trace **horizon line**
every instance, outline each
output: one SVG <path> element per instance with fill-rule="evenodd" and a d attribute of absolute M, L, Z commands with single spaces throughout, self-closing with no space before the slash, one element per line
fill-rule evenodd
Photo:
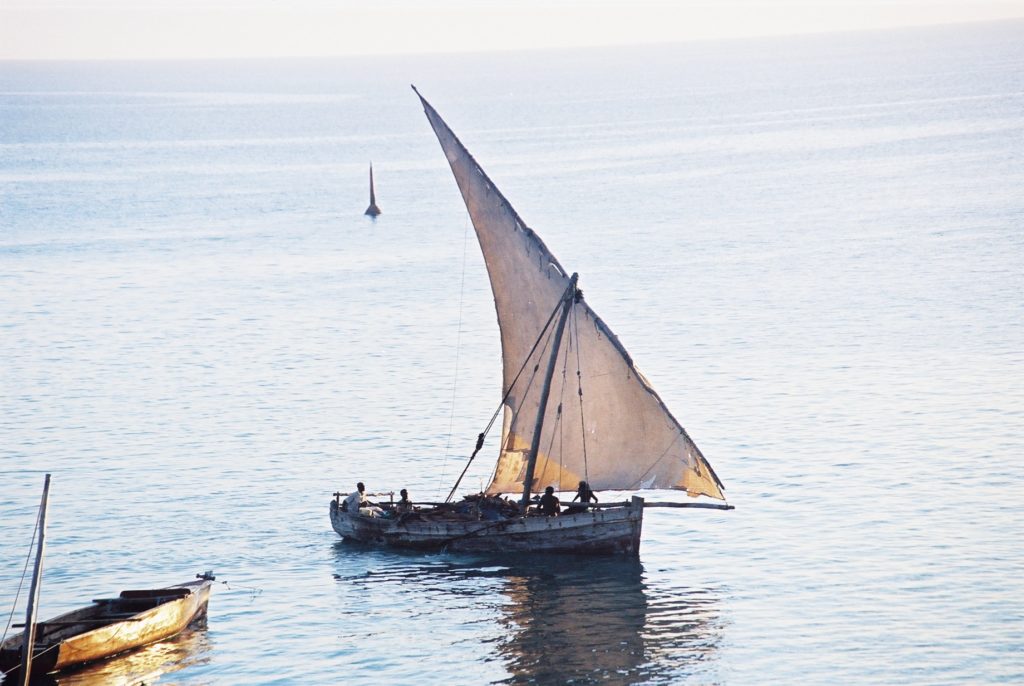
<path fill-rule="evenodd" d="M 1002 25 L 1024 22 L 1024 15 L 1003 18 L 929 23 L 917 23 L 867 28 L 845 28 L 798 31 L 790 33 L 754 33 L 742 35 L 689 38 L 648 42 L 600 43 L 585 45 L 560 46 L 479 48 L 440 50 L 417 50 L 406 52 L 357 52 L 326 54 L 294 54 L 286 55 L 246 54 L 234 56 L 215 55 L 177 56 L 65 57 L 0 57 L 0 63 L 25 62 L 181 62 L 197 61 L 210 62 L 250 61 L 323 60 L 381 58 L 430 57 L 558 52 L 580 52 L 592 50 L 652 48 L 714 43 L 732 43 L 756 40 L 777 40 L 845 35 L 892 33 L 913 30 L 944 29 L 963 26 Z"/>

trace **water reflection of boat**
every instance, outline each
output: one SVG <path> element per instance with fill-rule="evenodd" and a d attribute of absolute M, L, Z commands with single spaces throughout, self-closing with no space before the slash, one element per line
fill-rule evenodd
<path fill-rule="evenodd" d="M 673 681 L 703 669 L 709 654 L 717 645 L 717 596 L 701 590 L 674 587 L 668 592 L 647 587 L 643 565 L 638 560 L 558 558 L 525 567 L 509 568 L 507 594 L 511 600 L 505 621 L 510 633 L 500 649 L 513 676 L 505 683 L 647 683 L 652 679 L 662 678 Z"/>
<path fill-rule="evenodd" d="M 643 566 L 637 559 L 557 559 L 509 569 L 505 593 L 511 601 L 503 620 L 509 636 L 499 647 L 515 683 L 596 683 L 616 674 L 623 678 L 640 673 L 647 660 L 645 631 L 648 607 L 643 584 Z"/>
<path fill-rule="evenodd" d="M 660 578 L 652 585 L 642 563 L 635 558 L 564 555 L 540 555 L 510 564 L 508 556 L 496 558 L 447 555 L 424 557 L 398 551 L 375 550 L 368 555 L 350 555 L 352 544 L 336 545 L 341 574 L 335 575 L 347 594 L 353 612 L 373 614 L 376 632 L 419 635 L 418 618 L 444 617 L 470 628 L 463 631 L 429 622 L 431 632 L 444 632 L 452 645 L 463 642 L 492 647 L 493 656 L 475 655 L 478 662 L 502 664 L 507 674 L 492 683 L 533 684 L 649 683 L 653 680 L 668 683 L 693 677 L 713 679 L 712 667 L 720 639 L 718 594 L 710 590 L 688 588 Z M 372 647 L 372 640 L 351 631 L 344 636 L 354 653 Z M 415 652 L 396 659 L 415 659 Z M 396 606 L 404 609 L 393 619 Z"/>

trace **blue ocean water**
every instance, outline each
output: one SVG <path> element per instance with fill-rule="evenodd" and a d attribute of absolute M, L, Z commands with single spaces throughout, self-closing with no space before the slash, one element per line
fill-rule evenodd
<path fill-rule="evenodd" d="M 180 582 L 209 567 L 219 574 L 206 629 L 58 679 L 59 684 L 327 684 L 354 677 L 382 682 L 543 684 L 1018 683 L 1024 680 L 1024 230 L 1024 22 L 635 48 L 461 56 L 214 62 L 0 62 L 0 610 L 15 603 L 45 471 L 54 475 L 41 614 L 48 617 L 120 588 Z M 404 554 L 344 545 L 329 527 L 327 501 L 362 479 L 372 492 L 408 487 L 416 500 L 443 498 L 500 397 L 500 351 L 489 284 L 464 206 L 409 83 L 419 87 L 566 268 L 580 272 L 583 290 L 723 478 L 734 512 L 648 510 L 640 561 Z M 487 480 L 498 438 L 493 434 L 464 482 L 471 491 Z M 383 216 L 363 218 L 371 160 Z"/>

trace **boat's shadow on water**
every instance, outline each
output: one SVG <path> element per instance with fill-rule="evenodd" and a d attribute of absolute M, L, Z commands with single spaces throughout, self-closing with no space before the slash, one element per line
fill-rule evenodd
<path fill-rule="evenodd" d="M 479 610 L 481 593 L 490 596 L 496 639 L 477 644 L 495 651 L 490 659 L 502 661 L 509 675 L 492 683 L 519 684 L 531 683 L 618 684 L 641 683 L 657 680 L 715 679 L 714 664 L 723 628 L 718 591 L 650 581 L 641 559 L 571 555 L 526 555 L 428 554 L 397 550 L 384 550 L 340 541 L 334 545 L 339 568 L 351 573 L 334 574 L 338 581 L 372 585 L 376 579 L 393 581 L 397 575 L 405 592 L 436 601 L 437 611 L 444 611 L 462 595 Z"/>
<path fill-rule="evenodd" d="M 133 686 L 156 683 L 164 676 L 186 668 L 204 664 L 209 661 L 212 646 L 207 629 L 207 620 L 204 616 L 174 637 L 101 661 L 53 674 L 33 675 L 30 682 L 33 686 Z M 4 686 L 21 685 L 20 672 L 14 672 L 0 683 Z"/>

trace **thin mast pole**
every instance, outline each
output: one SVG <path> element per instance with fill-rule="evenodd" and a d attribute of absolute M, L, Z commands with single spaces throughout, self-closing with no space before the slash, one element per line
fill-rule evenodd
<path fill-rule="evenodd" d="M 44 487 L 40 506 L 39 525 L 39 534 L 36 558 L 27 606 L 23 648 L 22 671 L 23 686 L 28 686 L 31 672 L 31 661 L 34 648 L 36 627 L 35 620 L 42 569 L 42 564 L 45 547 L 46 520 L 48 505 L 48 495 L 51 476 L 48 472 L 45 476 Z"/>
<path fill-rule="evenodd" d="M 578 274 L 574 273 L 563 297 L 563 309 L 556 329 L 551 356 L 547 368 L 541 393 L 538 414 L 532 439 L 524 480 L 524 488 L 521 505 L 523 514 L 527 512 L 530 494 L 541 437 L 541 431 L 548 401 L 551 383 L 555 370 L 563 333 L 569 312 L 575 300 L 576 288 Z"/>

